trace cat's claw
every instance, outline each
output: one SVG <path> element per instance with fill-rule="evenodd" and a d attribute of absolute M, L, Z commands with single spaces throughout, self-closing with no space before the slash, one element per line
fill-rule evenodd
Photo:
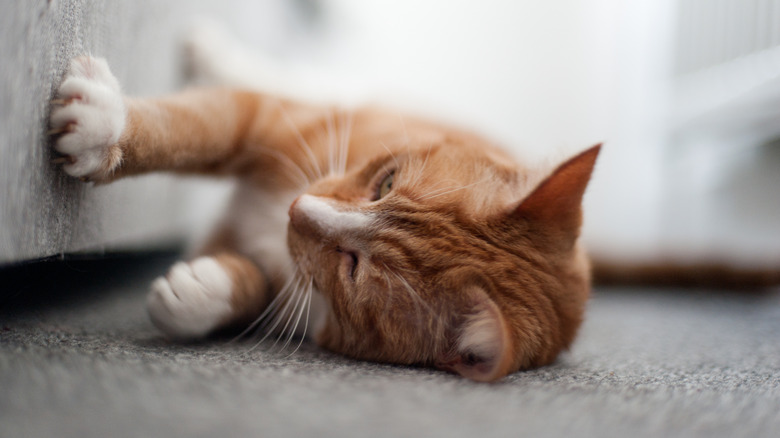
<path fill-rule="evenodd" d="M 175 264 L 165 277 L 160 277 L 153 282 L 147 300 L 147 307 L 152 322 L 169 337 L 176 339 L 196 339 L 204 336 L 216 329 L 233 314 L 231 303 L 232 283 L 230 276 L 213 257 L 200 257 L 188 263 L 180 262 Z"/>
<path fill-rule="evenodd" d="M 64 171 L 74 177 L 94 179 L 102 179 L 109 175 L 121 161 L 121 149 L 116 145 L 125 127 L 127 113 L 118 80 L 113 76 L 105 59 L 82 56 L 73 59 L 55 98 L 51 102 L 52 106 L 49 135 L 57 136 L 54 147 L 60 153 L 71 158 L 63 166 Z"/>

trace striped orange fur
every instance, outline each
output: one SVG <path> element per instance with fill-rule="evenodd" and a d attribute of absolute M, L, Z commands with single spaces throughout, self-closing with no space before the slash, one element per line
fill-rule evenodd
<path fill-rule="evenodd" d="M 117 142 L 106 143 L 103 162 L 85 177 L 102 184 L 122 177 L 158 171 L 233 177 L 245 193 L 258 193 L 257 197 L 238 195 L 214 235 L 198 256 L 212 259 L 178 267 L 159 288 L 181 288 L 187 275 L 209 287 L 222 287 L 224 282 L 199 278 L 221 268 L 227 274 L 231 312 L 214 312 L 214 330 L 237 325 L 244 327 L 260 315 L 285 315 L 267 330 L 291 333 L 305 324 L 313 293 L 325 298 L 324 312 L 314 337 L 322 347 L 357 359 L 438 367 L 478 381 L 493 381 L 515 371 L 548 364 L 573 342 L 582 318 L 590 287 L 588 260 L 578 242 L 582 217 L 581 201 L 600 149 L 596 145 L 545 174 L 518 162 L 484 138 L 459 129 L 369 108 L 350 111 L 301 103 L 254 92 L 216 88 L 191 90 L 167 97 L 148 99 L 124 98 L 126 123 Z M 245 213 L 253 208 L 289 210 L 288 235 L 269 235 Z M 181 336 L 208 334 L 212 327 L 184 332 L 197 324 L 198 308 L 192 308 L 187 324 L 173 325 L 175 312 L 152 312 L 162 330 L 181 330 Z M 267 250 L 252 239 L 285 239 L 289 254 Z M 74 118 L 68 126 L 78 128 L 81 119 Z M 251 205 L 259 198 L 269 205 Z M 177 297 L 186 290 L 173 290 Z"/>

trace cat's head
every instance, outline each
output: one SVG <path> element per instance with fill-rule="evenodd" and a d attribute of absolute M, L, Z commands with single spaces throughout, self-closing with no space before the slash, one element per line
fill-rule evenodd
<path fill-rule="evenodd" d="M 328 304 L 327 317 L 316 338 L 320 345 L 353 358 L 405 364 L 433 365 L 475 380 L 492 381 L 516 370 L 547 364 L 571 343 L 580 324 L 589 290 L 588 262 L 577 244 L 581 222 L 581 200 L 599 151 L 598 145 L 563 163 L 534 187 L 527 187 L 527 174 L 498 150 L 454 141 L 382 154 L 342 176 L 326 178 L 315 184 L 290 207 L 289 247 L 300 271 L 309 278 Z"/>

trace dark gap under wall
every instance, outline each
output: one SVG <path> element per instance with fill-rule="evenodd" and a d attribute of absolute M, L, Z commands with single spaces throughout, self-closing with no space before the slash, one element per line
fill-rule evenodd
<path fill-rule="evenodd" d="M 146 251 L 72 254 L 67 254 L 39 259 L 0 267 L 0 284 L 4 284 L 0 292 L 0 315 L 4 314 L 41 311 L 46 309 L 83 303 L 92 299 L 119 285 L 130 282 L 137 283 L 139 278 L 146 277 L 150 280 L 165 273 L 168 268 L 182 253 L 177 247 L 164 250 Z"/>

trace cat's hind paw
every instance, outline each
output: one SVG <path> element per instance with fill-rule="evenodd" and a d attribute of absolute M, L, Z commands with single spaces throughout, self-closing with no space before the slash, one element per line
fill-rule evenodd
<path fill-rule="evenodd" d="M 232 281 L 228 273 L 213 257 L 200 257 L 188 263 L 180 262 L 175 264 L 166 276 L 158 278 L 153 282 L 147 300 L 147 308 L 152 322 L 169 337 L 184 340 L 201 338 L 221 327 L 233 313 L 231 303 Z"/>
<path fill-rule="evenodd" d="M 49 134 L 56 135 L 54 148 L 64 156 L 56 161 L 63 163 L 63 170 L 71 176 L 87 179 L 101 180 L 108 176 L 121 162 L 122 152 L 117 144 L 125 127 L 127 112 L 118 81 L 113 75 L 104 59 L 82 56 L 71 60 L 69 69 L 58 90 L 56 98 L 52 100 Z"/>

